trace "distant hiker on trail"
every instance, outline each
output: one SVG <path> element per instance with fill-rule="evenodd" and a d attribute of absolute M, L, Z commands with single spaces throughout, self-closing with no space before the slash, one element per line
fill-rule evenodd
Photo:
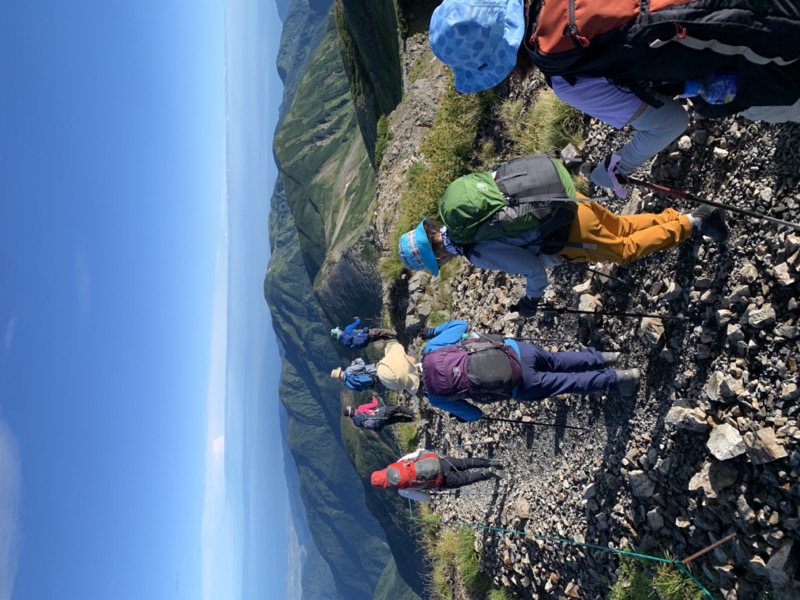
<path fill-rule="evenodd" d="M 416 417 L 414 411 L 409 408 L 401 406 L 379 406 L 379 401 L 377 397 L 373 396 L 370 403 L 363 404 L 354 409 L 352 406 L 346 406 L 343 410 L 343 415 L 352 419 L 353 424 L 357 427 L 375 431 L 381 431 L 384 427 L 399 423 L 406 423 L 414 421 Z"/>
<path fill-rule="evenodd" d="M 375 387 L 377 380 L 377 373 L 375 364 L 367 364 L 360 358 L 356 358 L 347 369 L 336 368 L 331 371 L 331 378 L 340 380 L 346 388 L 355 391 L 363 391 Z"/>
<path fill-rule="evenodd" d="M 456 90 L 469 94 L 495 87 L 514 71 L 524 79 L 537 67 L 558 97 L 579 110 L 618 129 L 630 124 L 637 132 L 632 139 L 595 168 L 590 177 L 596 185 L 613 189 L 622 198 L 626 193 L 616 176 L 627 174 L 668 146 L 688 125 L 687 113 L 672 96 L 692 96 L 695 111 L 709 118 L 719 118 L 738 113 L 749 119 L 773 122 L 800 122 L 800 4 L 787 2 L 692 0 L 667 0 L 657 3 L 585 2 L 569 0 L 569 12 L 565 3 L 521 0 L 444 0 L 432 14 L 428 35 L 433 53 L 453 70 Z"/>
<path fill-rule="evenodd" d="M 448 489 L 457 488 L 477 482 L 503 477 L 498 471 L 505 467 L 502 463 L 486 458 L 471 458 L 461 459 L 448 456 L 441 456 L 429 450 L 421 449 L 404 456 L 384 469 L 372 472 L 370 480 L 372 486 L 388 489 L 397 489 L 399 494 L 412 500 L 425 502 L 431 498 L 422 489 Z"/>
<path fill-rule="evenodd" d="M 426 269 L 438 276 L 440 266 L 460 255 L 477 267 L 525 276 L 527 280 L 526 294 L 513 309 L 525 317 L 532 317 L 548 283 L 546 269 L 563 261 L 580 263 L 608 261 L 618 265 L 627 265 L 647 255 L 679 245 L 694 235 L 705 235 L 720 243 L 727 239 L 727 227 L 721 210 L 704 205 L 690 214 L 682 214 L 671 208 L 657 214 L 616 215 L 592 200 L 575 200 L 577 194 L 571 179 L 561 162 L 542 156 L 529 156 L 505 163 L 492 172 L 475 173 L 458 178 L 448 186 L 439 202 L 439 210 L 444 226 L 431 219 L 425 219 L 412 231 L 400 236 L 399 253 L 403 265 L 412 270 Z"/>
<path fill-rule="evenodd" d="M 393 329 L 373 328 L 366 327 L 358 329 L 357 328 L 362 321 L 356 316 L 354 322 L 347 326 L 342 331 L 337 327 L 331 329 L 331 336 L 335 339 L 339 339 L 344 346 L 356 349 L 361 349 L 366 347 L 369 342 L 384 339 L 393 339 L 398 335 Z"/>
<path fill-rule="evenodd" d="M 429 339 L 423 350 L 423 357 L 420 363 L 422 381 L 429 403 L 436 408 L 447 411 L 463 421 L 475 421 L 482 418 L 484 412 L 466 399 L 483 403 L 513 399 L 519 401 L 534 401 L 561 394 L 584 394 L 613 391 L 626 395 L 633 393 L 639 382 L 639 369 L 619 370 L 610 367 L 618 362 L 620 355 L 616 352 L 599 352 L 591 348 L 580 351 L 549 352 L 537 345 L 508 338 L 496 341 L 485 336 L 464 338 L 468 328 L 467 321 L 455 320 L 424 331 L 423 336 Z M 381 378 L 387 389 L 394 389 L 394 382 L 387 378 Z"/>

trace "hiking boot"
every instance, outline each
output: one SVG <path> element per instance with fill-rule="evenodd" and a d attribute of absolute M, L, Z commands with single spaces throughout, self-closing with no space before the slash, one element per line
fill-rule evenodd
<path fill-rule="evenodd" d="M 490 467 L 496 469 L 503 469 L 506 467 L 505 466 L 502 462 L 491 459 L 490 460 Z"/>
<path fill-rule="evenodd" d="M 621 352 L 601 352 L 601 355 L 604 365 L 609 366 L 617 364 L 621 356 Z"/>
<path fill-rule="evenodd" d="M 724 243 L 728 237 L 728 227 L 725 221 L 724 212 L 718 208 L 708 205 L 704 205 L 691 212 L 691 217 L 699 221 L 699 225 L 693 228 L 693 233 L 699 235 L 706 236 L 718 243 Z"/>
<path fill-rule="evenodd" d="M 493 478 L 500 479 L 504 477 L 503 473 L 499 472 L 496 467 L 492 467 L 483 470 L 482 473 L 485 479 Z"/>
<path fill-rule="evenodd" d="M 615 370 L 617 378 L 617 389 L 620 394 L 626 396 L 633 394 L 637 387 L 640 381 L 640 371 L 637 369 L 628 369 L 626 370 Z"/>

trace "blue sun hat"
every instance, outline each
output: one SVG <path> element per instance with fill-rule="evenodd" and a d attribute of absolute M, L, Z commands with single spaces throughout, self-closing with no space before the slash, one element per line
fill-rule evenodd
<path fill-rule="evenodd" d="M 439 272 L 438 263 L 425 231 L 425 225 L 426 219 L 423 219 L 415 229 L 401 236 L 398 249 L 400 258 L 406 268 L 413 270 L 417 270 L 428 269 L 434 276 L 438 276 Z"/>
<path fill-rule="evenodd" d="M 456 89 L 462 93 L 474 93 L 494 87 L 503 81 L 511 72 L 516 64 L 518 51 L 523 39 L 525 27 L 523 0 L 445 0 L 433 13 L 429 30 L 430 43 L 435 56 L 453 69 Z"/>

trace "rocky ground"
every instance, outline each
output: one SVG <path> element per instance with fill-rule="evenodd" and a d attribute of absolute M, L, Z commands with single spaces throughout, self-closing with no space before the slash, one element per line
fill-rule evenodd
<path fill-rule="evenodd" d="M 800 442 L 798 388 L 800 232 L 729 212 L 730 239 L 723 247 L 697 237 L 673 251 L 652 255 L 625 269 L 603 267 L 616 281 L 567 265 L 552 271 L 549 298 L 556 305 L 672 315 L 680 319 L 590 318 L 544 312 L 526 321 L 508 310 L 524 289 L 521 279 L 463 266 L 452 288 L 453 305 L 446 317 L 467 319 L 475 330 L 524 337 L 563 338 L 570 342 L 542 344 L 557 349 L 577 348 L 580 343 L 624 353 L 623 366 L 640 368 L 644 379 L 634 399 L 608 395 L 558 397 L 534 404 L 503 402 L 483 407 L 488 416 L 584 427 L 590 431 L 495 422 L 459 423 L 431 409 L 423 432 L 426 445 L 457 456 L 489 455 L 509 464 L 505 479 L 473 485 L 456 496 L 439 496 L 432 504 L 444 520 L 488 526 L 476 531 L 476 543 L 482 553 L 486 572 L 521 598 L 603 598 L 613 582 L 618 558 L 612 553 L 524 536 L 521 532 L 606 546 L 685 558 L 729 534 L 737 536 L 692 563 L 692 572 L 719 598 L 733 599 L 774 598 L 800 598 Z M 800 125 L 771 125 L 732 118 L 718 122 L 693 118 L 685 135 L 638 173 L 644 178 L 694 192 L 703 197 L 800 223 Z M 390 253 L 386 238 L 394 209 L 390 201 L 415 154 L 420 135 L 432 123 L 434 102 L 444 81 L 440 70 L 434 69 L 407 89 L 406 100 L 390 121 L 395 137 L 386 152 L 380 176 L 376 237 Z M 422 273 L 387 289 L 387 300 L 404 313 L 407 333 L 412 334 L 440 303 L 437 283 Z M 631 199 L 607 201 L 616 212 L 658 211 L 670 205 L 687 212 L 697 204 L 633 190 Z M 586 159 L 597 161 L 629 135 L 591 121 L 587 130 Z"/>

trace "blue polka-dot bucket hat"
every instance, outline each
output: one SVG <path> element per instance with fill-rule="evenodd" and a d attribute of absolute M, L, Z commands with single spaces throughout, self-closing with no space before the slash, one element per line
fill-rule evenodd
<path fill-rule="evenodd" d="M 494 87 L 507 77 L 516 65 L 517 53 L 523 39 L 525 26 L 523 0 L 446 0 L 433 12 L 429 32 L 430 43 L 435 55 L 453 69 L 456 89 L 462 93 L 474 93 Z"/>
<path fill-rule="evenodd" d="M 425 231 L 425 223 L 427 219 L 423 219 L 416 228 L 400 237 L 398 245 L 398 252 L 403 265 L 407 268 L 413 270 L 421 270 L 426 269 L 432 272 L 433 276 L 439 276 L 439 270 L 438 263 Z"/>

